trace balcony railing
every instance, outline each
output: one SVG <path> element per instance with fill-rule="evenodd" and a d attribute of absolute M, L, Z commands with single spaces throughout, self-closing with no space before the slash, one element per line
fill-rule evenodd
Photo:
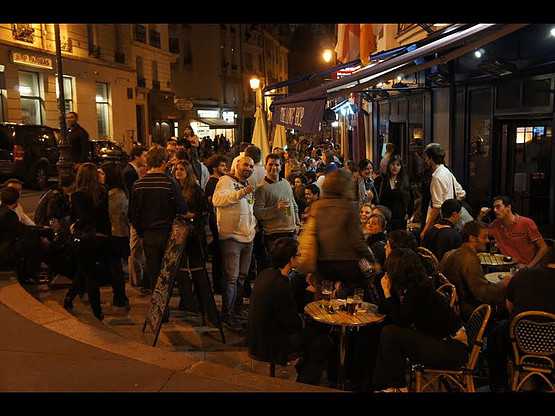
<path fill-rule="evenodd" d="M 145 78 L 138 78 L 137 81 L 137 86 L 140 87 L 145 88 L 146 86 L 146 82 Z"/>
<path fill-rule="evenodd" d="M 29 43 L 34 43 L 34 34 L 35 30 L 31 24 L 12 24 L 12 35 L 14 39 L 22 41 Z"/>
<path fill-rule="evenodd" d="M 71 38 L 68 38 L 61 42 L 61 50 L 66 52 L 71 53 L 73 49 L 73 43 Z"/>
<path fill-rule="evenodd" d="M 157 31 L 152 29 L 150 30 L 149 31 L 149 44 L 154 47 L 159 48 L 161 48 L 161 44 L 160 33 Z"/>
<path fill-rule="evenodd" d="M 404 24 L 398 24 L 397 27 L 397 36 L 399 36 L 407 32 L 417 26 L 417 24 L 411 23 L 406 23 Z"/>
<path fill-rule="evenodd" d="M 115 62 L 123 64 L 125 64 L 126 58 L 125 53 L 121 52 L 115 52 L 115 57 L 114 55 L 115 61 Z"/>
<path fill-rule="evenodd" d="M 138 24 L 134 24 L 134 39 L 139 42 L 146 43 L 147 41 L 146 31 L 146 27 L 144 25 Z"/>

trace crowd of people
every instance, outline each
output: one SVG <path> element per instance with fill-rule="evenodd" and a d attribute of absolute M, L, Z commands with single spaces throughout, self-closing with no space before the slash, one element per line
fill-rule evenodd
<path fill-rule="evenodd" d="M 465 363 L 469 353 L 463 327 L 476 307 L 485 303 L 495 307 L 495 316 L 489 327 L 488 360 L 492 390 L 507 389 L 506 361 L 510 354 L 507 324 L 515 313 L 526 310 L 555 311 L 555 259 L 533 220 L 514 213 L 509 197 L 494 197 L 492 209 L 484 208 L 473 219 L 472 210 L 465 201 L 466 192 L 445 164 L 445 153 L 439 144 L 429 144 L 421 154 L 423 170 L 416 178 L 408 173 L 404 162 L 391 144 L 376 170 L 371 160 L 344 160 L 330 140 L 316 146 L 308 140 L 290 142 L 287 149 L 275 148 L 263 159 L 260 148 L 245 142 L 231 148 L 225 139 L 200 141 L 189 126 L 183 138 L 147 148 L 135 145 L 125 168 L 113 162 L 99 166 L 81 159 L 74 178 L 68 177 L 42 196 L 33 221 L 25 215 L 18 202 L 22 182 L 9 180 L 0 191 L 0 257 L 4 267 L 15 267 L 22 281 L 35 276 L 44 262 L 53 274 L 63 274 L 74 281 L 64 300 L 64 308 L 72 310 L 75 298 L 87 294 L 93 314 L 103 320 L 99 287 L 106 275 L 113 289 L 113 306 L 129 310 L 123 265 L 126 261 L 130 285 L 139 288 L 142 296 L 149 296 L 155 287 L 174 219 L 180 216 L 191 225 L 177 281 L 181 296 L 180 309 L 207 308 L 207 297 L 214 293 L 222 295 L 221 319 L 228 329 L 246 334 L 249 353 L 262 360 L 283 364 L 296 355 L 299 382 L 319 384 L 325 369 L 330 385 L 337 383 L 337 335 L 328 328 L 303 318 L 304 305 L 320 298 L 323 280 L 334 282 L 334 296 L 343 298 L 362 288 L 365 300 L 376 304 L 386 321 L 352 334 L 347 359 L 347 375 L 353 390 L 406 390 L 406 360 L 440 368 L 456 368 Z M 485 279 L 478 255 L 490 245 L 516 261 L 518 270 L 496 285 Z M 438 291 L 438 274 L 444 275 L 455 287 L 460 302 L 456 310 Z M 429 249 L 438 262 L 428 262 L 419 247 Z M 213 264 L 209 289 L 205 277 L 207 261 Z M 192 291 L 197 292 L 198 307 L 190 300 Z"/>

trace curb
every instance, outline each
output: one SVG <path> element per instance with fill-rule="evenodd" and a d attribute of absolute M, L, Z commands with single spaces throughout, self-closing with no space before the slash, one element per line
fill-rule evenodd
<path fill-rule="evenodd" d="M 179 374 L 199 376 L 219 382 L 223 381 L 235 385 L 242 391 L 273 392 L 318 392 L 322 393 L 339 391 L 330 388 L 308 385 L 231 368 L 204 360 L 204 352 L 198 353 L 176 352 L 166 351 L 126 339 L 119 334 L 102 327 L 100 322 L 98 328 L 84 323 L 66 311 L 57 311 L 45 305 L 28 293 L 18 282 L 11 282 L 0 286 L 0 302 L 18 314 L 32 322 L 59 334 L 84 344 L 118 355 L 165 369 L 173 371 L 173 375 L 170 379 Z M 179 385 L 172 385 L 173 390 L 180 391 Z"/>

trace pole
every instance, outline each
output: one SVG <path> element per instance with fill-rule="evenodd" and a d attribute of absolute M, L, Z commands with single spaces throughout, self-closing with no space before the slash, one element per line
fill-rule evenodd
<path fill-rule="evenodd" d="M 59 122 L 61 134 L 61 139 L 59 145 L 59 149 L 60 155 L 57 163 L 60 186 L 62 182 L 62 178 L 72 175 L 73 171 L 73 166 L 70 145 L 67 140 L 67 131 L 65 105 L 65 97 L 63 81 L 63 72 L 61 46 L 60 31 L 59 24 L 54 24 L 56 54 L 57 74 L 57 79 L 59 90 L 59 99 L 58 103 L 59 107 Z"/>

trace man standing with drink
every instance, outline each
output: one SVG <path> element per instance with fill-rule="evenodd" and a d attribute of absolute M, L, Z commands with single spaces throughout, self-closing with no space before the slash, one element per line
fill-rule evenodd
<path fill-rule="evenodd" d="M 233 175 L 222 176 L 218 181 L 212 199 L 213 205 L 216 209 L 217 224 L 225 279 L 223 295 L 222 320 L 233 329 L 240 329 L 240 323 L 237 318 L 242 314 L 239 309 L 243 294 L 245 281 L 250 267 L 253 244 L 256 231 L 256 219 L 253 212 L 254 198 L 254 187 L 246 182 L 252 174 L 254 169 L 254 161 L 249 157 L 243 157 L 238 160 L 237 167 Z"/>
<path fill-rule="evenodd" d="M 270 253 L 274 242 L 280 238 L 295 238 L 300 223 L 298 209 L 291 186 L 288 181 L 279 177 L 281 169 L 281 160 L 278 154 L 271 154 L 266 157 L 266 172 L 265 183 L 256 190 L 255 198 L 254 213 L 256 217 L 262 225 L 264 236 L 264 242 L 266 254 L 265 266 L 268 267 L 270 262 Z"/>

